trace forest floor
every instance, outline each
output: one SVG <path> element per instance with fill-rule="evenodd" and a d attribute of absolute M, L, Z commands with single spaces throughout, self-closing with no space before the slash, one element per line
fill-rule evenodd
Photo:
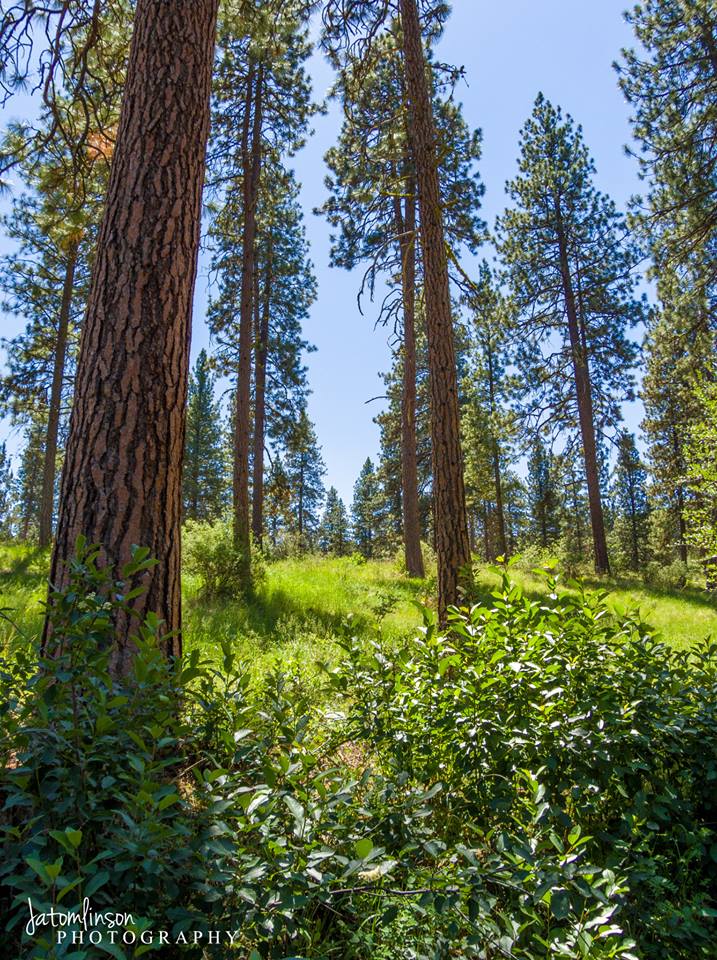
<path fill-rule="evenodd" d="M 380 632 L 386 639 L 398 642 L 415 634 L 422 622 L 421 605 L 429 601 L 433 581 L 408 579 L 391 560 L 361 562 L 353 558 L 309 556 L 268 563 L 251 602 L 202 599 L 197 580 L 185 577 L 185 645 L 190 649 L 197 647 L 211 656 L 224 641 L 241 642 L 242 655 L 260 675 L 276 666 L 305 675 L 318 662 L 336 659 L 336 639 L 352 635 L 370 639 Z M 717 639 L 717 601 L 698 587 L 670 588 L 648 585 L 637 579 L 620 578 L 607 580 L 583 580 L 587 586 L 609 592 L 609 605 L 616 611 L 639 609 L 643 619 L 659 630 L 667 642 L 681 649 L 712 634 Z M 49 554 L 21 545 L 0 545 L 0 651 L 19 628 L 27 639 L 38 635 L 41 623 Z M 536 598 L 545 593 L 545 580 L 517 565 L 510 574 L 526 595 Z M 488 600 L 500 577 L 490 567 L 477 568 L 477 592 Z"/>

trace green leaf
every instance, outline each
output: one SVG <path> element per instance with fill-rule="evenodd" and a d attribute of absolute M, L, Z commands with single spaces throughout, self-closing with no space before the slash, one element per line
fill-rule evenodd
<path fill-rule="evenodd" d="M 108 882 L 110 878 L 110 875 L 108 871 L 98 871 L 88 882 L 84 890 L 84 896 L 89 898 L 98 890 Z"/>
<path fill-rule="evenodd" d="M 72 847 L 76 849 L 81 845 L 83 835 L 81 830 L 75 830 L 67 827 L 65 833 Z"/>
<path fill-rule="evenodd" d="M 373 842 L 368 838 L 363 838 L 355 843 L 354 847 L 356 855 L 359 859 L 366 859 L 370 854 L 374 848 Z"/>
<path fill-rule="evenodd" d="M 570 899 L 567 890 L 559 888 L 554 890 L 551 896 L 550 905 L 551 912 L 557 920 L 563 920 L 570 914 Z"/>

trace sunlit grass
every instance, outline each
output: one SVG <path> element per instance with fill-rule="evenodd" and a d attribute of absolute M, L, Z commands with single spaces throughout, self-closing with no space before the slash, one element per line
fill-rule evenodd
<path fill-rule="evenodd" d="M 185 577 L 185 643 L 211 653 L 225 640 L 261 674 L 275 665 L 311 677 L 318 663 L 335 661 L 338 651 L 336 640 L 350 635 L 372 637 L 378 632 L 397 642 L 415 632 L 422 619 L 417 604 L 426 600 L 427 582 L 406 579 L 390 561 L 359 563 L 347 558 L 302 557 L 269 564 L 251 603 L 224 601 L 209 603 L 199 596 L 196 582 Z"/>
<path fill-rule="evenodd" d="M 642 619 L 657 629 L 666 641 L 680 649 L 711 635 L 717 640 L 717 601 L 705 591 L 692 586 L 681 588 L 670 588 L 648 585 L 637 579 L 619 577 L 601 580 L 584 578 L 583 583 L 591 589 L 602 590 L 608 593 L 608 605 L 616 613 L 639 610 Z M 529 596 L 538 596 L 546 591 L 545 579 L 535 574 L 518 568 L 512 568 L 511 576 Z M 478 585 L 487 591 L 492 591 L 499 582 L 499 576 L 486 568 L 478 570 Z"/>
<path fill-rule="evenodd" d="M 185 646 L 214 657 L 221 643 L 227 640 L 257 675 L 263 675 L 275 665 L 309 678 L 316 675 L 316 663 L 334 661 L 338 653 L 337 639 L 351 635 L 372 638 L 378 631 L 398 644 L 414 636 L 422 621 L 419 605 L 429 599 L 434 584 L 405 577 L 391 560 L 361 563 L 351 558 L 327 558 L 308 556 L 269 563 L 250 604 L 237 600 L 206 601 L 200 595 L 196 579 L 184 577 L 184 624 Z M 639 609 L 643 618 L 661 631 L 667 642 L 683 648 L 711 633 L 717 639 L 717 604 L 705 591 L 695 588 L 671 589 L 649 586 L 638 580 L 618 579 L 607 581 L 588 581 L 589 586 L 610 591 L 609 605 L 616 611 Z M 23 545 L 0 545 L 0 607 L 4 612 L 0 624 L 0 648 L 6 648 L 11 638 L 18 638 L 14 623 L 26 638 L 36 637 L 41 628 L 49 553 Z M 545 580 L 517 566 L 510 574 L 526 593 L 534 597 L 545 591 Z M 477 592 L 487 600 L 500 578 L 487 566 L 477 570 Z"/>

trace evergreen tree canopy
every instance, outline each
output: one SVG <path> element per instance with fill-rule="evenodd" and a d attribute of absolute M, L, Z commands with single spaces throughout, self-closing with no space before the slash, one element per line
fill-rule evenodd
<path fill-rule="evenodd" d="M 647 201 L 638 216 L 660 272 L 669 264 L 689 276 L 689 282 L 703 290 L 713 286 L 717 278 L 717 12 L 713 0 L 643 0 L 626 16 L 634 28 L 640 48 L 623 51 L 622 63 L 618 66 L 621 87 L 633 110 L 633 132 L 641 147 L 638 156 L 642 174 L 648 185 Z"/>
<path fill-rule="evenodd" d="M 595 170 L 579 126 L 539 94 L 532 115 L 521 131 L 519 174 L 507 187 L 514 204 L 498 221 L 499 243 L 517 313 L 516 359 L 525 384 L 523 399 L 535 424 L 556 431 L 575 431 L 579 419 L 568 314 L 569 298 L 574 301 L 580 343 L 585 353 L 590 379 L 595 427 L 601 431 L 616 431 L 621 420 L 620 401 L 634 398 L 633 368 L 637 359 L 637 346 L 625 336 L 628 329 L 644 318 L 644 304 L 634 295 L 639 252 L 629 240 L 624 219 L 610 200 L 594 188 Z"/>

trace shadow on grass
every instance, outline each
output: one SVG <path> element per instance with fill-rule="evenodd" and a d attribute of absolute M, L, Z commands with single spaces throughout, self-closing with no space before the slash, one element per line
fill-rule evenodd
<path fill-rule="evenodd" d="M 8 557 L 0 555 L 0 562 L 3 566 L 0 570 L 0 590 L 4 584 L 23 587 L 29 589 L 37 588 L 47 582 L 49 566 L 49 549 L 36 547 L 29 547 L 20 554 Z"/>
<path fill-rule="evenodd" d="M 694 586 L 676 587 L 661 587 L 657 585 L 647 583 L 637 578 L 616 578 L 604 581 L 596 578 L 584 578 L 583 582 L 588 589 L 604 590 L 611 594 L 616 591 L 635 592 L 643 595 L 649 600 L 683 600 L 693 605 L 702 606 L 717 612 L 717 598 L 706 590 Z"/>
<path fill-rule="evenodd" d="M 268 591 L 260 591 L 249 601 L 227 600 L 207 601 L 197 595 L 187 603 L 186 621 L 191 633 L 204 635 L 211 640 L 251 634 L 264 647 L 279 645 L 302 633 L 326 637 L 342 638 L 357 634 L 371 634 L 378 626 L 378 620 L 373 611 L 353 613 L 349 618 L 343 611 L 332 611 L 317 605 L 298 602 L 286 589 L 273 587 Z"/>

